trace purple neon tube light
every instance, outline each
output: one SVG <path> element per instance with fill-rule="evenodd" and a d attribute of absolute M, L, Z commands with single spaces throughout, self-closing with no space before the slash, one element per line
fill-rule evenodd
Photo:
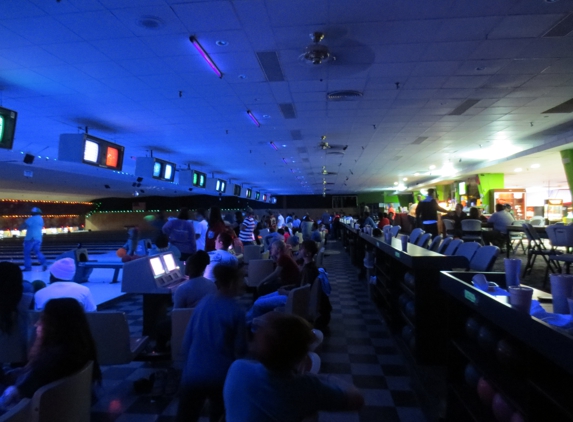
<path fill-rule="evenodd" d="M 217 75 L 219 78 L 223 78 L 223 74 L 212 60 L 208 54 L 203 48 L 198 41 L 194 36 L 190 36 L 190 42 L 192 43 L 203 58 L 209 65 Z"/>
<path fill-rule="evenodd" d="M 253 122 L 257 127 L 260 127 L 261 125 L 250 110 L 247 110 L 247 113 Z"/>

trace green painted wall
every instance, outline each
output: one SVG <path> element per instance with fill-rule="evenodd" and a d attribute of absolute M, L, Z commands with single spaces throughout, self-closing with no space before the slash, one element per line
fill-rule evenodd
<path fill-rule="evenodd" d="M 490 208 L 490 190 L 497 189 L 504 189 L 504 173 L 492 173 L 490 174 L 479 174 L 479 180 L 478 189 L 481 197 L 482 205 L 487 208 L 490 213 L 494 211 Z"/>
<path fill-rule="evenodd" d="M 384 194 L 383 190 L 378 192 L 370 192 L 362 193 L 357 195 L 357 200 L 358 204 L 363 203 L 368 204 L 379 203 L 383 203 L 384 201 Z"/>
<path fill-rule="evenodd" d="M 561 154 L 562 161 L 565 172 L 567 179 L 570 191 L 573 192 L 573 150 L 564 150 L 560 152 Z"/>

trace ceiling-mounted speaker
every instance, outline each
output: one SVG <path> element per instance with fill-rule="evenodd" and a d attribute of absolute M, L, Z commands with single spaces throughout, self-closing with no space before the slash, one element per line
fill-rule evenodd
<path fill-rule="evenodd" d="M 24 163 L 28 164 L 32 164 L 34 162 L 35 156 L 30 154 L 25 154 L 23 161 Z"/>

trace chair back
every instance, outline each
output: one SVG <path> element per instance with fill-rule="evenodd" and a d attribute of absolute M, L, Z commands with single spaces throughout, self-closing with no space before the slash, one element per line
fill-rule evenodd
<path fill-rule="evenodd" d="M 434 237 L 431 242 L 428 249 L 435 252 L 438 252 L 438 250 L 442 241 L 442 235 L 437 235 L 439 236 Z"/>
<path fill-rule="evenodd" d="M 390 230 L 392 237 L 397 237 L 397 236 L 401 229 L 401 226 L 399 225 L 395 225 L 397 226 L 392 226 Z"/>
<path fill-rule="evenodd" d="M 432 235 L 431 233 L 424 233 L 423 235 L 419 236 L 418 240 L 416 244 L 418 246 L 425 248 L 427 247 L 431 239 Z"/>
<path fill-rule="evenodd" d="M 465 219 L 461 221 L 462 232 L 481 232 L 481 220 L 477 219 Z"/>
<path fill-rule="evenodd" d="M 275 267 L 273 260 L 265 259 L 253 259 L 249 261 L 246 285 L 252 287 L 258 287 L 261 282 L 269 275 L 274 271 Z"/>
<path fill-rule="evenodd" d="M 557 225 L 551 225 L 546 227 L 547 234 L 553 247 L 573 247 L 573 226 Z"/>
<path fill-rule="evenodd" d="M 248 263 L 253 259 L 259 259 L 261 258 L 261 254 L 262 248 L 258 245 L 248 245 L 244 247 L 243 257 L 243 261 L 244 263 Z"/>
<path fill-rule="evenodd" d="M 299 316 L 307 320 L 307 315 L 309 307 L 310 297 L 310 289 L 311 287 L 308 283 L 307 285 L 290 290 L 285 307 L 285 312 L 291 314 Z"/>
<path fill-rule="evenodd" d="M 319 253 L 316 255 L 315 260 L 316 266 L 320 268 L 321 267 L 323 267 L 324 255 L 325 248 L 320 248 Z"/>
<path fill-rule="evenodd" d="M 172 332 L 171 337 L 171 355 L 173 361 L 183 361 L 187 358 L 182 351 L 183 340 L 190 320 L 193 314 L 194 308 L 173 308 L 171 315 Z"/>
<path fill-rule="evenodd" d="M 458 247 L 455 253 L 456 256 L 463 256 L 467 258 L 469 264 L 477 250 L 481 247 L 481 245 L 475 242 L 464 242 Z"/>
<path fill-rule="evenodd" d="M 319 316 L 319 310 L 320 298 L 322 290 L 320 278 L 316 278 L 313 283 L 310 290 L 309 303 L 307 318 L 313 324 Z"/>
<path fill-rule="evenodd" d="M 19 313 L 16 323 L 10 333 L 0 333 L 0 363 L 25 363 L 28 359 L 28 346 L 29 342 L 28 335 L 28 327 L 31 327 L 30 320 L 28 312 L 24 312 L 21 316 Z"/>
<path fill-rule="evenodd" d="M 31 420 L 35 422 L 89 422 L 90 418 L 92 374 L 93 368 L 93 363 L 91 361 L 78 372 L 74 374 L 46 385 L 37 390 L 32 398 L 32 409 L 33 415 Z"/>
<path fill-rule="evenodd" d="M 528 222 L 533 226 L 543 226 L 545 223 L 545 218 L 541 216 L 535 216 Z"/>
<path fill-rule="evenodd" d="M 420 236 L 426 232 L 420 228 L 415 228 L 411 233 L 409 238 L 409 242 L 415 244 Z"/>
<path fill-rule="evenodd" d="M 454 229 L 455 225 L 454 221 L 447 218 L 443 218 L 445 219 L 442 219 L 444 226 L 446 230 L 446 233 L 452 232 Z"/>
<path fill-rule="evenodd" d="M 86 312 L 87 319 L 97 350 L 97 357 L 99 365 L 114 365 L 130 363 L 133 358 L 130 341 L 131 341 L 129 327 L 125 313 L 116 311 L 111 312 Z"/>
<path fill-rule="evenodd" d="M 460 245 L 463 244 L 463 241 L 459 239 L 453 239 L 449 244 L 443 253 L 445 255 L 450 255 L 448 256 L 454 255 Z"/>
<path fill-rule="evenodd" d="M 0 422 L 28 422 L 32 421 L 32 403 L 30 399 L 24 398 L 16 405 L 0 417 Z"/>
<path fill-rule="evenodd" d="M 261 255 L 261 259 L 265 260 L 269 260 L 270 252 L 270 251 L 266 250 L 268 251 L 263 252 Z"/>
<path fill-rule="evenodd" d="M 478 249 L 471 260 L 469 266 L 470 270 L 477 271 L 486 272 L 491 271 L 495 263 L 500 251 L 498 247 L 489 245 L 491 246 L 483 246 Z"/>
<path fill-rule="evenodd" d="M 453 237 L 449 236 L 445 237 L 447 238 L 444 238 L 442 242 L 441 242 L 437 252 L 441 254 L 444 254 L 451 241 L 453 240 Z"/>

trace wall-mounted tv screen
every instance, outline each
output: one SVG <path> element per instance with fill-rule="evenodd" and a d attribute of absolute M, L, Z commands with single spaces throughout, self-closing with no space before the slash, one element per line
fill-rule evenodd
<path fill-rule="evenodd" d="M 466 195 L 467 193 L 466 187 L 466 183 L 464 182 L 460 182 L 458 185 L 459 195 Z"/>
<path fill-rule="evenodd" d="M 193 186 L 203 188 L 205 188 L 206 184 L 206 174 L 201 172 L 195 171 L 193 171 Z"/>
<path fill-rule="evenodd" d="M 223 180 L 217 178 L 215 188 L 216 191 L 221 193 L 225 193 L 227 184 L 227 182 Z"/>
<path fill-rule="evenodd" d="M 234 187 L 234 196 L 240 196 L 241 194 L 241 186 L 237 184 L 235 184 Z"/>
<path fill-rule="evenodd" d="M 246 191 L 245 197 L 248 199 L 251 199 L 252 195 L 252 189 L 247 188 Z"/>
<path fill-rule="evenodd" d="M 12 149 L 14 139 L 17 116 L 17 112 L 4 108 L 0 107 L 0 148 L 7 149 Z"/>
<path fill-rule="evenodd" d="M 120 171 L 122 169 L 122 165 L 124 152 L 124 147 L 86 134 L 84 135 L 83 154 L 83 162 L 88 164 Z"/>
<path fill-rule="evenodd" d="M 165 180 L 173 181 L 174 175 L 174 168 L 172 164 L 165 164 L 164 169 L 163 175 Z"/>
<path fill-rule="evenodd" d="M 267 195 L 265 194 L 264 193 L 262 198 L 263 202 L 267 202 Z"/>
<path fill-rule="evenodd" d="M 155 277 L 158 277 L 164 274 L 165 274 L 165 270 L 159 256 L 151 258 L 150 257 L 149 263 L 150 261 L 151 268 Z"/>
<path fill-rule="evenodd" d="M 152 177 L 156 178 L 160 178 L 162 173 L 162 167 L 163 167 L 161 162 L 157 162 L 157 160 L 153 165 L 153 170 Z"/>
<path fill-rule="evenodd" d="M 257 191 L 255 194 L 255 200 L 260 200 L 260 192 Z"/>
<path fill-rule="evenodd" d="M 153 158 L 153 164 L 152 177 L 156 179 L 161 180 L 172 182 L 174 181 L 175 171 L 175 164 L 161 159 Z"/>

